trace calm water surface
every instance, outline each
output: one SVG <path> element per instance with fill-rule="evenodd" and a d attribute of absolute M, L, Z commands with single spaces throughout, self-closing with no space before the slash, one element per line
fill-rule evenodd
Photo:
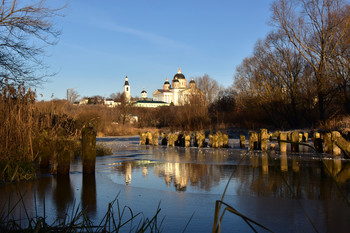
<path fill-rule="evenodd" d="M 35 181 L 0 186 L 0 194 L 1 208 L 6 212 L 22 195 L 24 204 L 21 202 L 13 212 L 17 219 L 25 219 L 24 205 L 29 215 L 43 215 L 45 201 L 45 212 L 47 217 L 53 221 L 58 217 L 62 217 L 74 207 L 78 206 L 87 210 L 92 220 L 98 223 L 106 212 L 109 203 L 117 197 L 121 207 L 129 206 L 134 213 L 143 212 L 145 217 L 153 217 L 159 204 L 161 209 L 160 217 L 164 217 L 163 232 L 182 232 L 192 215 L 192 219 L 186 232 L 211 232 L 216 200 L 220 200 L 230 177 L 233 173 L 224 201 L 243 214 L 277 232 L 320 232 L 350 232 L 350 160 L 342 159 L 333 159 L 326 155 L 318 156 L 309 152 L 304 147 L 305 153 L 281 155 L 276 152 L 264 153 L 237 149 L 236 141 L 230 141 L 233 148 L 226 149 L 170 148 L 159 146 L 139 146 L 139 137 L 119 138 L 100 138 L 98 143 L 103 143 L 113 148 L 113 155 L 97 158 L 95 176 L 83 175 L 81 171 L 81 161 L 78 157 L 72 161 L 70 176 L 60 177 L 44 173 Z M 227 212 L 223 219 L 222 232 L 251 232 L 250 228 L 238 217 Z M 264 230 L 257 228 L 260 233 Z"/>

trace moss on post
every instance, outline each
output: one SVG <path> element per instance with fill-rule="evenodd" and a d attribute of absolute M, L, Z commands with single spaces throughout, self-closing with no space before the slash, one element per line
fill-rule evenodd
<path fill-rule="evenodd" d="M 83 169 L 83 173 L 86 174 L 94 173 L 95 172 L 96 152 L 96 131 L 91 127 L 86 127 L 82 129 L 82 151 Z"/>

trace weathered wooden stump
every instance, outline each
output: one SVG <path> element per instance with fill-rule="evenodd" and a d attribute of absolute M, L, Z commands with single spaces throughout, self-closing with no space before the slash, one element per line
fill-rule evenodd
<path fill-rule="evenodd" d="M 67 135 L 66 131 L 62 128 L 58 128 L 56 133 L 57 133 L 56 149 L 57 157 L 57 175 L 69 175 L 70 165 L 70 160 L 72 153 L 72 151 L 70 151 L 69 142 L 67 139 Z"/>
<path fill-rule="evenodd" d="M 153 144 L 153 145 L 158 146 L 159 144 L 159 133 L 157 132 L 156 131 L 153 135 L 153 140 L 152 138 Z"/>
<path fill-rule="evenodd" d="M 299 152 L 299 143 L 298 145 L 299 139 L 299 132 L 295 131 L 294 130 L 291 134 L 291 152 Z"/>
<path fill-rule="evenodd" d="M 152 133 L 148 131 L 146 134 L 146 145 L 152 145 L 153 143 L 153 138 Z"/>
<path fill-rule="evenodd" d="M 260 149 L 263 151 L 267 151 L 268 147 L 268 140 L 269 136 L 267 130 L 268 129 L 260 129 L 259 139 Z"/>
<path fill-rule="evenodd" d="M 167 145 L 167 134 L 163 132 L 161 134 L 161 145 Z"/>
<path fill-rule="evenodd" d="M 218 140 L 218 148 L 223 148 L 224 146 L 223 136 L 222 132 L 217 132 Z"/>
<path fill-rule="evenodd" d="M 345 156 L 349 158 L 350 156 L 350 142 L 346 141 L 343 137 L 337 137 L 336 139 L 335 137 L 335 142 L 338 147 L 343 151 Z"/>
<path fill-rule="evenodd" d="M 38 149 L 39 167 L 42 168 L 48 168 L 50 164 L 50 160 L 53 158 L 55 147 L 54 143 L 52 139 L 51 130 L 50 128 L 46 128 L 42 130 L 39 136 L 38 142 L 38 146 L 37 151 Z"/>
<path fill-rule="evenodd" d="M 70 169 L 70 161 L 72 154 L 73 156 L 73 151 L 69 150 L 69 148 L 61 148 L 64 150 L 57 152 L 57 175 L 69 175 Z"/>
<path fill-rule="evenodd" d="M 185 140 L 185 147 L 190 147 L 191 145 L 191 135 L 189 134 L 185 134 L 184 138 Z"/>
<path fill-rule="evenodd" d="M 332 135 L 331 133 L 326 133 L 323 135 L 324 145 L 324 152 L 330 154 L 334 153 L 333 152 L 333 148 Z"/>
<path fill-rule="evenodd" d="M 227 134 L 223 134 L 222 136 L 223 140 L 223 146 L 224 148 L 228 148 L 229 146 L 229 136 Z"/>
<path fill-rule="evenodd" d="M 209 139 L 209 147 L 213 147 L 213 135 L 211 134 L 210 133 L 208 137 Z"/>
<path fill-rule="evenodd" d="M 204 147 L 205 143 L 205 135 L 203 132 L 199 134 L 198 143 L 198 147 L 200 148 Z"/>
<path fill-rule="evenodd" d="M 258 142 L 259 140 L 258 133 L 253 131 L 250 131 L 249 134 L 250 135 L 249 140 L 249 150 L 258 150 Z"/>
<path fill-rule="evenodd" d="M 280 152 L 282 153 L 286 153 L 287 151 L 287 133 L 283 132 L 282 131 L 279 135 L 279 140 L 282 140 L 280 141 L 279 142 Z"/>
<path fill-rule="evenodd" d="M 308 140 L 308 132 L 304 132 L 303 135 L 303 142 L 307 142 Z"/>
<path fill-rule="evenodd" d="M 213 140 L 212 147 L 213 148 L 218 148 L 219 146 L 219 142 L 218 141 L 219 139 L 217 134 L 214 134 L 212 140 Z"/>
<path fill-rule="evenodd" d="M 146 145 L 146 133 L 141 133 L 140 138 L 140 145 Z"/>
<path fill-rule="evenodd" d="M 83 173 L 86 174 L 94 173 L 95 172 L 96 152 L 96 131 L 91 127 L 86 127 L 82 129 L 82 151 L 83 169 Z"/>
<path fill-rule="evenodd" d="M 337 131 L 332 131 L 331 135 L 332 141 L 332 148 L 333 152 L 332 150 L 334 156 L 340 156 L 341 154 L 341 150 L 337 145 L 336 143 L 337 139 L 342 137 L 340 133 Z"/>
<path fill-rule="evenodd" d="M 315 131 L 313 138 L 312 138 L 314 145 L 315 151 L 318 153 L 323 153 L 323 141 L 320 136 L 320 133 L 316 132 Z"/>
<path fill-rule="evenodd" d="M 275 150 L 276 149 L 276 145 L 273 143 L 271 143 L 270 146 L 270 150 Z"/>
<path fill-rule="evenodd" d="M 303 133 L 300 133 L 298 134 L 299 136 L 298 142 L 302 142 L 303 140 Z"/>
<path fill-rule="evenodd" d="M 246 140 L 245 135 L 240 135 L 240 147 L 241 149 L 245 148 Z"/>

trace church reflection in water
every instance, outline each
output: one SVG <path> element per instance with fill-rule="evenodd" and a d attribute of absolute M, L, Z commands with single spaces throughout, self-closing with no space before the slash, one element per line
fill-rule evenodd
<path fill-rule="evenodd" d="M 190 187 L 206 191 L 210 191 L 221 182 L 226 182 L 234 171 L 234 180 L 237 194 L 241 195 L 246 194 L 262 196 L 297 197 L 306 192 L 311 199 L 333 194 L 329 189 L 327 183 L 331 183 L 333 178 L 342 185 L 350 178 L 350 164 L 339 159 L 315 159 L 305 158 L 299 155 L 293 155 L 255 152 L 241 151 L 239 156 L 231 154 L 232 150 L 219 149 L 215 150 L 211 149 L 204 150 L 191 148 L 167 148 L 162 150 L 151 150 L 152 160 L 148 160 L 126 161 L 115 167 L 119 174 L 124 176 L 125 184 L 130 185 L 132 182 L 133 171 L 142 171 L 142 175 L 146 178 L 151 172 L 158 178 L 163 179 L 164 183 L 167 187 L 173 186 L 176 191 L 182 192 L 186 191 Z M 295 193 L 290 193 L 291 189 Z"/>

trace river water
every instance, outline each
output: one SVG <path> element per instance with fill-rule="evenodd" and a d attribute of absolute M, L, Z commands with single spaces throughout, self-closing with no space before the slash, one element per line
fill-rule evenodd
<path fill-rule="evenodd" d="M 142 212 L 143 216 L 153 218 L 159 205 L 161 209 L 158 218 L 164 219 L 161 226 L 164 232 L 182 232 L 186 227 L 186 232 L 211 232 L 213 224 L 216 200 L 221 200 L 226 186 L 229 182 L 223 201 L 244 215 L 277 232 L 350 232 L 350 160 L 342 158 L 334 159 L 327 154 L 317 155 L 301 147 L 302 153 L 291 153 L 280 155 L 277 150 L 266 153 L 238 149 L 238 140 L 230 140 L 230 148 L 226 149 L 166 147 L 162 146 L 139 146 L 139 136 L 131 137 L 99 138 L 97 143 L 103 143 L 113 149 L 113 155 L 98 157 L 96 161 L 96 175 L 82 175 L 81 158 L 76 158 L 72 161 L 70 176 L 60 177 L 43 172 L 33 181 L 0 186 L 0 212 L 11 212 L 14 218 L 26 221 L 26 213 L 31 216 L 46 216 L 49 222 L 58 218 L 62 218 L 74 208 L 81 208 L 86 210 L 92 221 L 98 224 L 106 213 L 109 203 L 117 198 L 120 207 L 128 206 L 135 213 Z M 222 232 L 252 232 L 249 227 L 240 217 L 226 211 L 222 221 Z M 256 227 L 259 232 L 265 232 L 262 228 Z M 20 198 L 20 203 L 15 205 Z"/>

